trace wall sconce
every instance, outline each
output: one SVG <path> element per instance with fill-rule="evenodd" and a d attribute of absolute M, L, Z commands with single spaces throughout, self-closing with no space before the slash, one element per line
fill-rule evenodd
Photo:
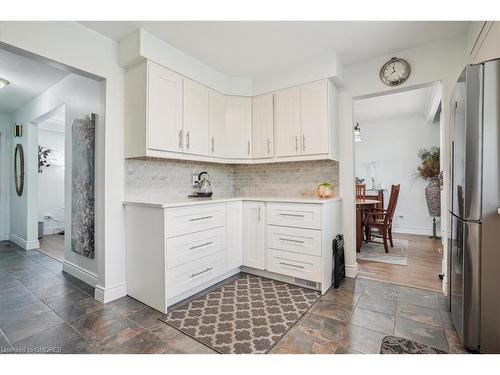
<path fill-rule="evenodd" d="M 358 123 L 357 122 L 354 128 L 354 140 L 355 142 L 359 142 L 363 140 L 362 136 L 361 135 L 361 131 Z"/>
<path fill-rule="evenodd" d="M 15 124 L 14 127 L 14 136 L 17 137 L 22 137 L 23 130 L 23 126 L 20 124 Z"/>

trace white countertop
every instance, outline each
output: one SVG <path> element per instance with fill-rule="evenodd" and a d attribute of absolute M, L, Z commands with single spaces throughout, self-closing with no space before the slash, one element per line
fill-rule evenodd
<path fill-rule="evenodd" d="M 324 204 L 341 201 L 341 197 L 329 198 L 325 199 L 311 196 L 312 197 L 287 197 L 265 196 L 218 196 L 215 194 L 210 198 L 187 198 L 176 200 L 163 200 L 159 199 L 135 200 L 127 200 L 122 203 L 125 205 L 137 205 L 162 208 L 166 208 L 187 206 L 234 201 L 257 201 L 274 202 L 295 203 L 318 204 Z"/>

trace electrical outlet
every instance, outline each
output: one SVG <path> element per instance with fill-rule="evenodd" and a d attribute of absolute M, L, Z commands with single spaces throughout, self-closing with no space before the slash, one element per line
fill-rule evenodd
<path fill-rule="evenodd" d="M 399 215 L 396 217 L 400 220 L 404 220 L 404 218 L 405 220 L 404 215 Z"/>

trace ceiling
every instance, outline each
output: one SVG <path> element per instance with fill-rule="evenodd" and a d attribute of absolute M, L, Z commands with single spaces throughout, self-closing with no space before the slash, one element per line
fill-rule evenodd
<path fill-rule="evenodd" d="M 424 116 L 427 101 L 432 92 L 432 86 L 385 95 L 354 101 L 354 113 L 353 121 L 359 123 L 361 127 L 368 125 L 371 123 L 389 118 L 394 118 L 406 116 Z"/>
<path fill-rule="evenodd" d="M 229 76 L 238 76 L 252 78 L 258 78 L 278 69 L 328 55 L 336 51 L 345 65 L 410 48 L 456 35 L 465 33 L 469 22 L 445 21 L 441 22 L 363 21 L 218 21 L 104 22 L 81 22 L 86 26 L 117 41 L 138 28 L 142 28 L 166 42 L 190 55 L 216 70 Z"/>
<path fill-rule="evenodd" d="M 69 73 L 53 67 L 41 62 L 9 52 L 0 49 L 0 77 L 8 80 L 10 84 L 0 90 L 0 113 L 9 113 L 13 112 L 29 101 L 43 92 L 66 76 Z"/>

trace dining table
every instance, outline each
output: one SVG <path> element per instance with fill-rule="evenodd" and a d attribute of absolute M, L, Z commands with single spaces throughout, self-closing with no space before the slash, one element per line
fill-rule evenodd
<path fill-rule="evenodd" d="M 376 199 L 358 198 L 356 201 L 356 252 L 360 252 L 363 237 L 362 218 L 362 210 L 366 208 L 373 208 L 382 202 Z"/>

